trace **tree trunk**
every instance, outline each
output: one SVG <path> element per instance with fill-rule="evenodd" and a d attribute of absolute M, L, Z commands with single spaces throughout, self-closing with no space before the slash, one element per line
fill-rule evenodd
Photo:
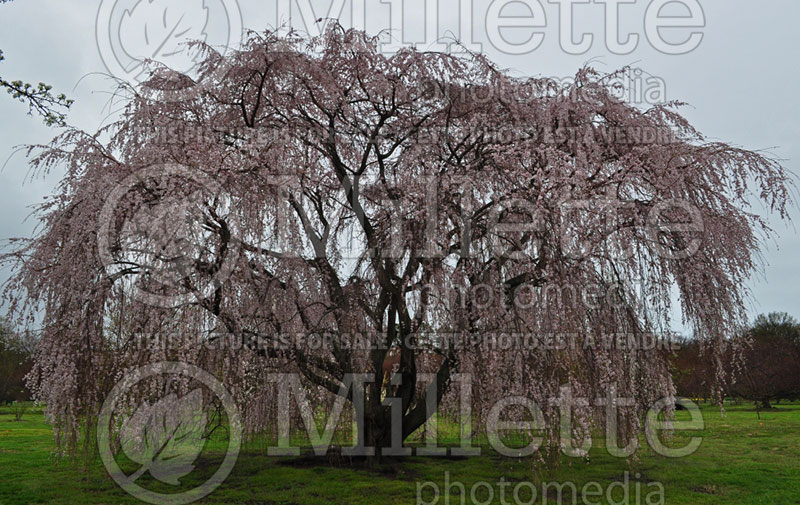
<path fill-rule="evenodd" d="M 380 396 L 380 387 L 373 389 L 367 399 L 363 424 L 358 427 L 360 439 L 364 440 L 365 446 L 374 448 L 374 455 L 367 457 L 370 463 L 380 463 L 386 449 L 390 448 L 397 450 L 405 446 L 404 442 L 409 436 L 426 423 L 429 418 L 436 413 L 441 400 L 449 385 L 451 376 L 451 371 L 455 358 L 451 355 L 443 361 L 436 374 L 436 382 L 435 387 L 428 387 L 423 395 L 415 397 L 414 393 L 416 386 L 416 370 L 411 373 L 403 372 L 403 381 L 400 388 L 392 389 L 389 385 L 386 393 L 402 402 L 402 408 L 401 425 L 396 427 L 392 425 L 392 411 L 391 407 L 382 403 Z M 399 430 L 400 446 L 392 447 L 392 434 L 394 430 Z M 431 409 L 428 405 L 429 401 L 433 404 Z"/>

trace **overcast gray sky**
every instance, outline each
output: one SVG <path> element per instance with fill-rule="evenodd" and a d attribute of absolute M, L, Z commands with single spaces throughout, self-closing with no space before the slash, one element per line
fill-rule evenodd
<path fill-rule="evenodd" d="M 520 74 L 566 78 L 588 62 L 603 72 L 629 65 L 643 69 L 642 82 L 632 82 L 632 99 L 636 99 L 635 87 L 670 100 L 680 99 L 691 105 L 682 111 L 706 136 L 751 149 L 767 149 L 793 172 L 800 173 L 800 92 L 800 38 L 797 27 L 800 11 L 798 0 L 688 0 L 680 2 L 661 0 L 620 0 L 618 17 L 605 14 L 612 1 L 586 0 L 573 6 L 572 20 L 560 15 L 558 0 L 526 0 L 526 4 L 504 0 L 441 0 L 437 3 L 420 0 L 368 0 L 362 4 L 355 0 L 356 11 L 363 4 L 368 32 L 390 28 L 395 43 L 415 43 L 420 48 L 433 48 L 435 34 L 474 40 L 495 60 Z M 163 26 L 178 28 L 169 32 L 185 37 L 204 37 L 214 45 L 236 44 L 241 29 L 261 30 L 282 22 L 301 30 L 315 30 L 313 19 L 333 15 L 341 2 L 328 0 L 306 2 L 294 0 L 138 0 L 96 1 L 17 0 L 0 5 L 0 46 L 7 60 L 0 63 L 0 77 L 48 83 L 76 100 L 68 121 L 92 132 L 109 119 L 108 101 L 115 84 L 107 75 L 136 80 L 132 62 L 149 49 Z M 60 174 L 57 170 L 43 180 L 25 181 L 28 169 L 24 154 L 14 152 L 20 145 L 47 142 L 56 132 L 36 117 L 26 116 L 26 106 L 0 95 L 0 162 L 7 162 L 0 176 L 0 238 L 30 235 L 36 223 L 28 218 L 29 206 L 40 201 L 57 184 Z M 763 272 L 750 281 L 753 297 L 750 315 L 770 311 L 785 311 L 800 317 L 800 238 L 796 229 L 771 218 L 778 239 L 767 244 Z M 656 29 L 654 16 L 683 16 L 684 24 L 694 26 Z M 342 25 L 352 26 L 352 0 L 346 0 L 341 17 Z M 160 46 L 156 58 L 180 65 L 182 60 Z M 617 19 L 619 34 L 606 35 Z M 472 25 L 471 34 L 461 33 L 459 25 Z M 528 25 L 514 28 L 502 27 L 515 22 Z M 471 7 L 472 19 L 467 16 L 463 7 Z M 793 208 L 795 221 L 800 214 Z M 627 40 L 629 47 L 618 47 Z"/>

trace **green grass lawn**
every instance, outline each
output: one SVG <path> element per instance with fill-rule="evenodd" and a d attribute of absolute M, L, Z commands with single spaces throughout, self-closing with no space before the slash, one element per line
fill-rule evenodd
<path fill-rule="evenodd" d="M 269 458 L 261 448 L 244 447 L 232 473 L 218 489 L 197 504 L 395 504 L 416 503 L 419 485 L 424 503 L 434 503 L 434 487 L 444 493 L 445 478 L 463 483 L 466 494 L 463 503 L 473 503 L 470 491 L 475 489 L 477 503 L 486 503 L 489 491 L 478 482 L 486 482 L 493 490 L 493 503 L 502 503 L 499 495 L 502 482 L 507 483 L 505 503 L 515 503 L 511 489 L 522 481 L 531 481 L 539 491 L 546 485 L 546 503 L 559 503 L 555 483 L 574 482 L 579 492 L 576 503 L 610 503 L 603 498 L 579 494 L 587 482 L 595 481 L 605 488 L 614 482 L 622 482 L 627 471 L 629 496 L 626 502 L 619 487 L 612 496 L 612 503 L 645 503 L 653 480 L 663 484 L 665 504 L 800 504 L 800 404 L 780 404 L 777 410 L 762 412 L 760 420 L 750 405 L 728 406 L 724 417 L 717 406 L 704 406 L 705 431 L 677 434 L 670 444 L 683 445 L 690 436 L 703 436 L 701 448 L 689 457 L 674 459 L 662 457 L 643 446 L 635 463 L 608 455 L 601 440 L 595 440 L 589 460 L 564 458 L 560 468 L 535 478 L 530 460 L 504 459 L 485 446 L 481 456 L 467 458 L 407 457 L 372 468 L 332 465 L 326 458 Z M 8 409 L 0 410 L 0 505 L 55 504 L 129 504 L 142 503 L 125 493 L 108 477 L 99 460 L 87 470 L 68 462 L 55 463 L 52 430 L 39 410 L 28 412 L 19 423 Z M 215 469 L 222 457 L 217 450 L 204 451 L 187 486 L 199 484 Z M 448 503 L 461 504 L 463 496 L 452 492 Z M 562 503 L 573 503 L 571 492 L 565 487 Z M 530 492 L 522 490 L 519 503 L 529 503 Z M 437 504 L 448 504 L 443 494 Z M 543 503 L 541 493 L 534 503 Z M 149 486 L 145 476 L 140 484 Z M 642 495 L 636 498 L 637 484 Z"/>

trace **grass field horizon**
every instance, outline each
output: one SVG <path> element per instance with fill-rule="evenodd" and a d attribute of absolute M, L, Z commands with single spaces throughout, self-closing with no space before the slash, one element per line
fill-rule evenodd
<path fill-rule="evenodd" d="M 705 427 L 702 431 L 676 432 L 669 445 L 684 446 L 690 437 L 702 437 L 701 447 L 689 457 L 671 459 L 658 455 L 643 442 L 632 460 L 616 458 L 607 453 L 602 439 L 595 438 L 588 459 L 562 458 L 561 465 L 542 474 L 533 468 L 532 460 L 501 457 L 482 440 L 475 440 L 482 450 L 481 456 L 456 458 L 414 456 L 389 459 L 372 468 L 344 463 L 334 467 L 326 457 L 308 457 L 309 446 L 298 457 L 270 457 L 259 444 L 244 444 L 231 474 L 214 493 L 195 503 L 206 504 L 255 504 L 490 503 L 530 503 L 531 494 L 521 491 L 519 500 L 512 499 L 512 489 L 524 482 L 532 484 L 536 490 L 543 490 L 532 503 L 645 503 L 658 484 L 662 486 L 665 504 L 800 504 L 800 460 L 798 453 L 800 418 L 800 402 L 778 404 L 775 409 L 757 413 L 751 403 L 727 404 L 723 413 L 716 405 L 701 404 Z M 9 406 L 0 409 L 0 505 L 57 504 L 129 504 L 142 503 L 126 493 L 106 473 L 98 457 L 87 466 L 56 460 L 53 433 L 39 408 L 29 411 L 17 422 Z M 205 451 L 197 463 L 199 468 L 218 466 L 222 451 Z M 441 445 L 455 444 L 444 429 L 439 436 Z M 450 485 L 447 502 L 444 493 L 436 500 L 436 495 Z M 583 495 L 585 489 L 603 492 Z M 617 486 L 609 496 L 605 490 Z"/>

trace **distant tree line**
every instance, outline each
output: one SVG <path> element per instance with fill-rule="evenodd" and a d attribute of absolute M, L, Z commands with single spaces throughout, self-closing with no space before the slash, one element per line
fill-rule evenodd
<path fill-rule="evenodd" d="M 25 377 L 32 367 L 33 359 L 34 342 L 28 333 L 18 333 L 8 324 L 0 319 L 0 405 L 16 401 L 27 401 L 31 399 L 31 394 L 25 383 Z"/>
<path fill-rule="evenodd" d="M 780 312 L 775 312 L 765 315 L 759 315 L 750 328 L 730 339 L 723 361 L 725 380 L 724 395 L 755 402 L 758 409 L 771 408 L 774 402 L 800 399 L 800 324 L 790 315 Z M 681 343 L 680 348 L 672 357 L 673 376 L 678 395 L 693 398 L 707 398 L 710 394 L 710 389 L 715 373 L 713 364 L 704 353 L 703 345 L 699 341 L 687 340 Z M 736 359 L 738 353 L 744 359 Z"/>

